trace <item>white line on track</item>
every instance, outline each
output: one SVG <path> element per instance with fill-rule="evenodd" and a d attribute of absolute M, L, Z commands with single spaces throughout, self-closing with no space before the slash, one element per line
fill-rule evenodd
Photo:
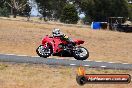
<path fill-rule="evenodd" d="M 11 56 L 9 55 L 14 56 L 22 56 L 33 57 L 38 57 L 40 56 L 35 56 L 23 55 L 11 54 L 6 54 L 0 53 L 1 54 Z"/>
<path fill-rule="evenodd" d="M 84 60 L 87 61 L 93 61 L 91 60 Z"/>
<path fill-rule="evenodd" d="M 130 64 L 128 63 L 121 63 L 124 64 Z"/>
<path fill-rule="evenodd" d="M 77 64 L 70 64 L 71 66 L 75 66 Z"/>
<path fill-rule="evenodd" d="M 87 67 L 91 65 L 83 65 Z"/>
<path fill-rule="evenodd" d="M 39 56 L 30 56 L 33 57 L 41 57 Z"/>
<path fill-rule="evenodd" d="M 73 60 L 73 61 L 77 59 L 72 59 L 74 58 L 68 60 Z M 60 58 L 63 59 L 65 58 Z"/>
<path fill-rule="evenodd" d="M 94 61 L 97 62 L 104 62 L 102 61 Z"/>
<path fill-rule="evenodd" d="M 14 54 L 2 54 L 5 55 L 16 55 Z"/>
<path fill-rule="evenodd" d="M 116 63 L 114 62 L 107 62 L 110 63 Z"/>
<path fill-rule="evenodd" d="M 73 58 L 68 60 L 72 60 L 75 61 L 77 59 Z M 83 60 L 86 61 L 93 61 L 91 60 Z"/>
<path fill-rule="evenodd" d="M 99 67 L 103 67 L 103 68 L 107 66 L 101 66 Z"/>
<path fill-rule="evenodd" d="M 15 55 L 18 56 L 29 56 L 27 55 Z"/>

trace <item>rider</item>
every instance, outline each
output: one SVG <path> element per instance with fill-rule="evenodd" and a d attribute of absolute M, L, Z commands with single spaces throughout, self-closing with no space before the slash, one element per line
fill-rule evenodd
<path fill-rule="evenodd" d="M 61 32 L 60 33 L 60 29 L 56 28 L 54 28 L 52 32 L 54 38 L 55 37 L 61 37 L 61 39 L 67 41 L 71 41 L 68 36 Z"/>
<path fill-rule="evenodd" d="M 56 28 L 54 28 L 52 32 L 54 38 L 55 37 L 59 37 L 63 40 L 69 42 L 69 44 L 75 45 L 75 44 L 68 36 L 61 32 L 60 33 L 60 29 Z"/>

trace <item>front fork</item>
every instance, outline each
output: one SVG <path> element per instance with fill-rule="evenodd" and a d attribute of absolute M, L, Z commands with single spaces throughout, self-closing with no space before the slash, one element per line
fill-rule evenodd
<path fill-rule="evenodd" d="M 46 48 L 44 49 L 49 48 L 48 43 L 44 43 L 46 44 L 43 44 L 43 47 Z"/>
<path fill-rule="evenodd" d="M 76 50 L 82 46 L 75 46 L 73 49 L 73 51 L 78 51 Z"/>

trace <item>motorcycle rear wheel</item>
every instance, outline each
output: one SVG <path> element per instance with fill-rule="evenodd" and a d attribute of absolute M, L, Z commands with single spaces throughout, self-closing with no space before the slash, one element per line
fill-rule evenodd
<path fill-rule="evenodd" d="M 73 53 L 74 58 L 78 60 L 86 60 L 89 56 L 89 52 L 86 48 L 82 47 L 77 47 L 75 51 Z"/>

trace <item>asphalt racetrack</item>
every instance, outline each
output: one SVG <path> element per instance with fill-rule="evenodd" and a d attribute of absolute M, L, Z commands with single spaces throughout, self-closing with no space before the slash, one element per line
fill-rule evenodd
<path fill-rule="evenodd" d="M 24 63 L 39 64 L 54 65 L 69 66 L 83 66 L 91 68 L 99 68 L 108 69 L 112 69 L 127 70 L 132 70 L 132 64 L 126 63 L 118 63 L 110 62 L 94 61 L 87 60 L 83 61 L 80 61 L 72 59 L 71 60 L 69 59 L 61 59 L 47 58 L 43 58 L 35 56 L 18 55 L 8 54 L 4 55 L 6 54 L 0 54 L 0 62 L 11 62 L 20 63 Z"/>

